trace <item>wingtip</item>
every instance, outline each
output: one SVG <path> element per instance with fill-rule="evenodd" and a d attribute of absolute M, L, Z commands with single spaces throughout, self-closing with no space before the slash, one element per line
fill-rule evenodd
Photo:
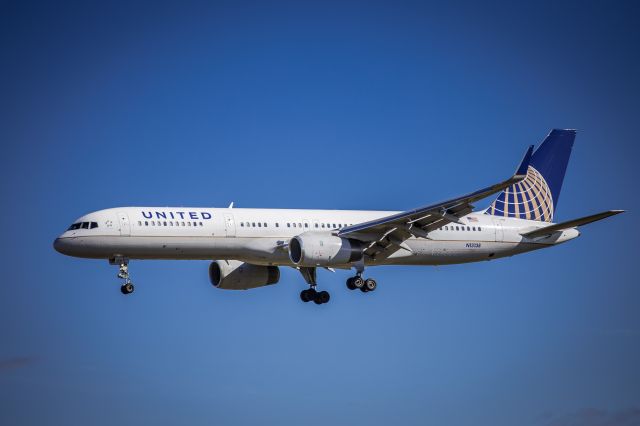
<path fill-rule="evenodd" d="M 515 173 L 515 176 L 519 177 L 523 177 L 526 176 L 529 165 L 533 152 L 534 145 L 530 145 L 527 150 L 522 160 Z"/>

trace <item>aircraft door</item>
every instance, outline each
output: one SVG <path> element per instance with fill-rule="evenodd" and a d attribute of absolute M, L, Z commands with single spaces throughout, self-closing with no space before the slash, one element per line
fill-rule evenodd
<path fill-rule="evenodd" d="M 495 238 L 497 242 L 501 242 L 504 241 L 504 233 L 503 224 L 504 220 L 502 219 L 496 219 L 495 221 L 494 219 L 495 229 Z"/>
<path fill-rule="evenodd" d="M 123 236 L 129 236 L 130 234 L 130 225 L 128 215 L 126 212 L 118 212 L 118 217 L 120 225 L 120 235 Z"/>
<path fill-rule="evenodd" d="M 236 230 L 234 218 L 232 214 L 224 214 L 226 236 L 229 237 L 235 237 L 236 235 Z"/>

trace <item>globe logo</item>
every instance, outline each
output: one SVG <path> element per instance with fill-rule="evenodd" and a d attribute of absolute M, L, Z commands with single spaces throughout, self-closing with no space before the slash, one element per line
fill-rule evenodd
<path fill-rule="evenodd" d="M 487 210 L 488 214 L 507 217 L 512 217 L 531 220 L 551 222 L 553 218 L 553 198 L 548 185 L 543 176 L 533 167 L 529 166 L 525 179 L 504 190 L 490 206 Z"/>

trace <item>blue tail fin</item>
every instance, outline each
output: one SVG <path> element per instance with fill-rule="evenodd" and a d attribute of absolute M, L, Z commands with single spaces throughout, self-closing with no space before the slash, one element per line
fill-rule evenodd
<path fill-rule="evenodd" d="M 560 193 L 576 132 L 575 130 L 567 130 L 553 129 L 534 153 L 531 159 L 526 178 L 503 191 L 485 212 L 487 214 L 506 217 L 514 217 L 526 219 L 551 222 L 558 202 Z"/>

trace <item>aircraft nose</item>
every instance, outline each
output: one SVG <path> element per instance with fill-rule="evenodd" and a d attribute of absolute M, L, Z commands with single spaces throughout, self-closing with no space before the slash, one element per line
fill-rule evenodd
<path fill-rule="evenodd" d="M 71 245 L 67 238 L 61 238 L 59 237 L 54 240 L 53 246 L 55 250 L 62 254 L 69 254 L 70 249 Z"/>
<path fill-rule="evenodd" d="M 62 253 L 62 243 L 60 238 L 56 238 L 53 243 L 53 246 L 55 250 L 61 253 Z"/>

